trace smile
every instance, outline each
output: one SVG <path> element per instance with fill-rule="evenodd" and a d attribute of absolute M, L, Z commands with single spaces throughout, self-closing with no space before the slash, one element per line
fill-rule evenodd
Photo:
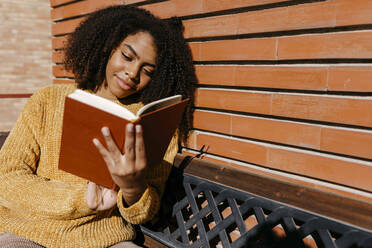
<path fill-rule="evenodd" d="M 118 76 L 115 76 L 120 87 L 121 88 L 124 90 L 135 90 L 135 88 L 136 88 L 134 84 L 127 81 L 123 79 Z"/>

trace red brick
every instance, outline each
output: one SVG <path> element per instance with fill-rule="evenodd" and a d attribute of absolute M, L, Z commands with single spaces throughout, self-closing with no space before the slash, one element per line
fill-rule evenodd
<path fill-rule="evenodd" d="M 278 39 L 278 59 L 316 59 L 339 58 L 370 58 L 372 55 L 372 45 L 371 41 L 372 37 L 372 32 L 358 31 L 352 32 L 322 34 L 304 35 L 289 37 L 282 37 Z"/>
<path fill-rule="evenodd" d="M 354 66 L 338 66 L 330 67 L 329 72 L 329 76 L 328 89 L 331 91 L 341 91 L 362 92 L 372 92 L 372 86 L 371 82 L 372 74 L 372 66 L 358 66 L 352 65 Z"/>
<path fill-rule="evenodd" d="M 255 38 L 253 39 L 230 40 L 216 41 L 204 42 L 200 43 L 200 60 L 204 61 L 223 60 L 276 60 L 276 38 Z"/>

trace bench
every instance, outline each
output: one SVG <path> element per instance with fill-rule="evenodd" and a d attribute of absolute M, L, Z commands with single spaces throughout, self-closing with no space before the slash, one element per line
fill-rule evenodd
<path fill-rule="evenodd" d="M 178 154 L 175 160 L 173 169 L 169 178 L 158 219 L 155 223 L 149 223 L 141 226 L 146 247 L 266 247 L 372 247 L 372 206 L 368 204 L 327 193 L 262 176 L 249 173 L 240 169 L 229 167 L 195 157 Z"/>
<path fill-rule="evenodd" d="M 199 158 L 201 154 L 193 157 L 182 154 L 178 154 L 175 159 L 173 168 L 167 184 L 159 213 L 154 220 L 139 227 L 138 241 L 148 247 L 154 248 L 167 247 L 265 247 L 324 247 L 329 248 L 350 247 L 372 247 L 372 208 L 371 204 L 328 193 L 255 174 Z M 5 140 L 7 133 L 0 133 L 0 148 Z"/>

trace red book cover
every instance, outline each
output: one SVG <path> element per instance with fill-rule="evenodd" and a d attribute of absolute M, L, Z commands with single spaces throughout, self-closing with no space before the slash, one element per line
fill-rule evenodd
<path fill-rule="evenodd" d="M 105 126 L 109 127 L 112 136 L 118 147 L 123 151 L 125 140 L 125 126 L 130 122 L 142 124 L 148 166 L 155 166 L 160 163 L 175 132 L 181 119 L 188 100 L 188 99 L 173 103 L 142 115 L 136 120 L 129 120 L 107 112 L 74 99 L 66 97 L 63 121 L 59 166 L 60 169 L 86 179 L 100 185 L 114 190 L 116 186 L 102 157 L 93 143 L 93 138 L 97 138 L 105 146 L 105 142 L 100 129 Z"/>

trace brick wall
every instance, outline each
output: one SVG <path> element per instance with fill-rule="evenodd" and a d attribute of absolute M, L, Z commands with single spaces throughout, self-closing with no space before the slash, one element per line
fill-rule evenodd
<path fill-rule="evenodd" d="M 0 3 L 0 94 L 0 131 L 5 131 L 10 130 L 13 125 L 29 94 L 42 87 L 52 82 L 51 41 L 50 4 L 49 0 L 1 0 Z"/>
<path fill-rule="evenodd" d="M 203 145 L 210 146 L 205 158 L 302 185 L 372 202 L 372 182 L 369 178 L 372 173 L 372 114 L 372 86 L 371 82 L 372 34 L 369 27 L 372 22 L 372 2 L 364 0 L 315 0 L 311 1 L 253 0 L 230 1 L 226 0 L 170 0 L 152 4 L 147 1 L 134 0 L 124 2 L 148 9 L 158 16 L 164 18 L 176 15 L 182 18 L 185 26 L 185 35 L 191 48 L 199 81 L 196 97 L 195 128 L 189 143 L 184 148 L 184 152 L 193 154 Z M 67 34 L 73 31 L 77 24 L 92 10 L 103 6 L 102 2 L 92 0 L 73 2 L 66 0 L 52 0 L 53 40 L 54 83 L 73 82 L 72 75 L 65 72 L 59 64 L 63 55 L 60 50 Z M 124 1 L 110 0 L 104 4 L 119 4 Z"/>
<path fill-rule="evenodd" d="M 194 128 L 190 142 L 184 146 L 183 153 L 194 154 L 204 145 L 210 147 L 204 158 L 266 176 L 300 185 L 303 189 L 310 188 L 372 204 L 372 81 L 372 0 L 238 0 L 187 0 L 149 1 L 133 0 L 129 1 L 107 0 L 104 4 L 132 4 L 149 10 L 159 17 L 167 18 L 175 14 L 182 19 L 185 27 L 185 35 L 191 48 L 199 82 L 196 93 L 196 106 Z M 60 64 L 63 55 L 61 51 L 63 42 L 81 20 L 94 9 L 103 7 L 102 1 L 51 0 L 53 27 L 53 71 L 55 83 L 73 83 L 72 75 L 64 71 Z M 297 200 L 301 202 L 300 193 Z"/>

